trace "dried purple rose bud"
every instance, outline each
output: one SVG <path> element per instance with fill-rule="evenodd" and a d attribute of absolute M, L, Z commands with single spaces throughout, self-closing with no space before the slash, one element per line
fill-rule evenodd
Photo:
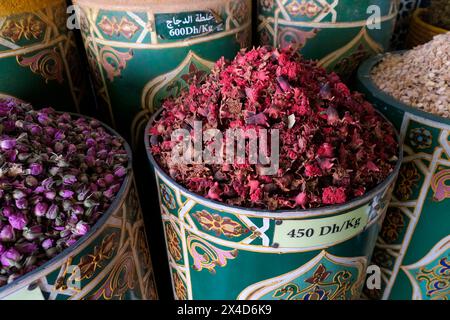
<path fill-rule="evenodd" d="M 5 206 L 2 210 L 2 215 L 7 218 L 15 213 L 15 211 L 13 207 L 9 206 Z"/>
<path fill-rule="evenodd" d="M 36 187 L 38 184 L 39 183 L 37 179 L 34 177 L 30 175 L 26 177 L 25 182 L 27 186 L 32 187 Z"/>
<path fill-rule="evenodd" d="M 43 170 L 43 166 L 41 164 L 37 163 L 32 163 L 29 168 L 32 176 L 37 176 L 41 174 L 42 174 Z"/>
<path fill-rule="evenodd" d="M 25 228 L 22 233 L 23 237 L 28 240 L 34 240 L 41 236 L 43 234 L 42 232 L 42 228 L 40 225 L 36 225 L 29 228 Z"/>
<path fill-rule="evenodd" d="M 59 209 L 57 205 L 53 204 L 52 204 L 47 211 L 46 216 L 48 219 L 52 220 L 56 219 L 57 216 L 59 212 Z"/>
<path fill-rule="evenodd" d="M 60 196 L 65 199 L 69 199 L 73 197 L 74 193 L 74 192 L 70 190 L 64 189 L 65 190 L 61 190 L 59 193 Z"/>
<path fill-rule="evenodd" d="M 48 191 L 44 193 L 45 197 L 49 200 L 54 200 L 56 196 L 56 193 L 53 191 Z"/>
<path fill-rule="evenodd" d="M 41 203 L 43 202 L 36 204 L 34 210 L 34 214 L 39 217 L 43 216 L 47 213 L 48 205 L 45 203 Z"/>
<path fill-rule="evenodd" d="M 48 125 L 50 121 L 50 120 L 47 114 L 42 112 L 39 112 L 37 118 L 38 122 L 43 125 Z M 50 135 L 53 135 L 53 131 L 51 134 L 50 133 L 48 129 L 50 128 L 48 127 L 47 127 L 47 133 Z"/>
<path fill-rule="evenodd" d="M 11 215 L 8 219 L 9 222 L 12 227 L 17 230 L 23 230 L 27 224 L 28 222 L 28 218 L 22 213 L 16 213 L 15 215 Z"/>
<path fill-rule="evenodd" d="M 51 190 L 53 187 L 54 182 L 53 178 L 49 177 L 49 178 L 44 179 L 41 184 L 46 190 Z"/>
<path fill-rule="evenodd" d="M 0 148 L 3 150 L 9 150 L 13 149 L 16 145 L 16 140 L 14 139 L 3 139 L 5 140 L 0 140 Z"/>
<path fill-rule="evenodd" d="M 1 229 L 0 234 L 0 240 L 3 242 L 7 242 L 14 241 L 15 239 L 15 233 L 13 227 L 10 225 L 6 225 Z"/>
<path fill-rule="evenodd" d="M 80 205 L 77 204 L 77 205 L 72 206 L 72 212 L 77 215 L 80 215 L 84 213 L 84 208 Z"/>
<path fill-rule="evenodd" d="M 55 243 L 53 239 L 48 238 L 44 240 L 41 245 L 44 250 L 47 250 L 53 247 Z"/>
<path fill-rule="evenodd" d="M 89 232 L 90 228 L 88 224 L 82 221 L 79 221 L 76 225 L 73 232 L 77 235 L 82 236 Z"/>
<path fill-rule="evenodd" d="M 26 193 L 21 190 L 20 190 L 17 189 L 13 191 L 13 198 L 17 200 L 20 199 L 22 199 L 26 197 Z"/>
<path fill-rule="evenodd" d="M 26 198 L 20 198 L 15 201 L 15 204 L 18 209 L 24 210 L 28 208 L 28 200 L 27 202 Z"/>
<path fill-rule="evenodd" d="M 11 248 L 6 251 L 0 256 L 0 261 L 3 266 L 9 268 L 7 267 L 17 266 L 19 261 L 20 261 L 21 257 L 20 253 L 15 249 L 13 248 Z"/>
<path fill-rule="evenodd" d="M 104 178 L 104 182 L 105 181 L 107 185 L 110 185 L 114 183 L 115 179 L 114 175 L 112 174 L 106 174 Z"/>
<path fill-rule="evenodd" d="M 114 175 L 119 178 L 125 176 L 127 174 L 127 170 L 122 166 L 118 166 L 114 171 Z"/>
<path fill-rule="evenodd" d="M 73 175 L 65 175 L 63 178 L 63 184 L 66 185 L 72 185 L 77 182 L 77 178 Z"/>

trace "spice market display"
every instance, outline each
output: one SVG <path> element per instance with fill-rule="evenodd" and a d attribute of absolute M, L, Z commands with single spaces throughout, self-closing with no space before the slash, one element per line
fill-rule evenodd
<path fill-rule="evenodd" d="M 0 106 L 0 111 L 2 132 L 0 146 L 2 150 L 1 195 L 2 218 L 1 241 L 1 285 L 11 282 L 19 276 L 31 271 L 73 244 L 82 236 L 88 233 L 90 226 L 95 223 L 108 208 L 119 190 L 126 174 L 127 156 L 121 140 L 113 137 L 101 127 L 100 123 L 94 120 L 88 122 L 85 118 L 74 119 L 68 114 L 57 114 L 53 109 L 43 109 L 39 112 L 33 111 L 29 105 L 16 103 L 12 100 L 2 100 Z"/>
<path fill-rule="evenodd" d="M 0 300 L 265 300 L 297 300 L 292 304 L 302 306 L 302 300 L 450 300 L 450 21 L 450 1 L 446 0 L 279 0 L 91 0 L 0 0 Z"/>
<path fill-rule="evenodd" d="M 174 100 L 168 100 L 163 104 L 161 117 L 151 128 L 152 152 L 171 177 L 192 191 L 209 199 L 222 201 L 228 204 L 246 207 L 267 208 L 271 210 L 295 208 L 305 209 L 344 203 L 354 198 L 362 196 L 380 183 L 392 172 L 396 162 L 397 144 L 393 128 L 387 121 L 378 115 L 370 104 L 358 93 L 352 93 L 336 74 L 330 74 L 310 61 L 301 59 L 300 55 L 288 50 L 273 50 L 269 46 L 240 53 L 230 64 L 221 59 L 213 69 L 212 73 L 200 86 L 193 85 Z M 176 141 L 171 140 L 172 132 L 183 127 L 194 128 L 193 121 L 202 121 L 206 128 L 217 128 L 223 132 L 230 128 L 280 130 L 280 167 L 273 177 L 258 174 L 258 164 L 186 165 L 171 161 L 172 151 Z"/>
<path fill-rule="evenodd" d="M 369 59 L 360 68 L 358 74 L 358 87 L 374 105 L 390 119 L 400 132 L 404 149 L 404 159 L 394 191 L 393 196 L 372 260 L 373 264 L 382 266 L 382 290 L 366 291 L 368 296 L 377 299 L 413 299 L 417 300 L 426 299 L 440 300 L 448 297 L 448 288 L 444 284 L 449 275 L 447 265 L 449 249 L 449 221 L 446 214 L 450 209 L 448 186 L 450 178 L 449 172 L 450 142 L 450 106 L 450 33 L 435 36 L 430 42 L 405 52 L 395 52 Z M 428 286 L 420 286 L 428 282 Z"/>
<path fill-rule="evenodd" d="M 169 250 L 169 261 L 177 266 L 171 270 L 174 286 L 182 286 L 186 290 L 174 293 L 177 299 L 262 299 L 266 300 L 291 299 L 286 288 L 292 280 L 301 288 L 294 296 L 299 300 L 308 299 L 317 290 L 327 290 L 326 299 L 356 299 L 360 296 L 366 272 L 367 264 L 375 243 L 380 221 L 384 215 L 393 182 L 398 172 L 400 155 L 397 134 L 393 126 L 386 120 L 358 93 L 352 93 L 335 73 L 329 74 L 314 62 L 305 60 L 295 51 L 264 47 L 240 52 L 232 62 L 219 60 L 209 76 L 202 82 L 192 85 L 177 98 L 165 100 L 160 113 L 149 122 L 148 132 L 149 158 L 154 167 L 161 200 L 162 217 Z M 203 125 L 203 131 L 215 129 L 223 133 L 237 127 L 245 133 L 236 139 L 244 139 L 245 161 L 228 162 L 230 136 L 207 143 L 203 153 L 218 154 L 218 162 L 195 164 L 180 162 L 174 155 L 180 144 L 179 129 L 183 128 L 188 136 L 195 136 L 196 122 Z M 276 172 L 266 173 L 261 162 L 251 163 L 251 130 L 260 133 L 267 128 L 270 133 L 279 130 L 279 161 Z M 334 284 L 331 278 L 321 284 L 307 285 L 310 277 L 319 272 L 347 277 L 346 286 Z M 235 286 L 227 291 L 213 289 L 225 287 L 228 281 L 236 281 Z M 326 226 L 333 221 L 349 221 L 341 227 Z M 250 269 L 256 263 L 259 267 L 251 273 L 238 272 Z M 206 251 L 211 264 L 201 257 L 201 251 Z M 194 264 L 182 266 L 190 257 L 185 252 L 192 256 Z M 214 273 L 214 278 L 208 273 L 200 272 L 205 268 Z M 183 217 L 175 216 L 176 212 L 183 212 Z M 329 261 L 324 272 L 323 261 Z M 264 229 L 255 226 L 265 225 Z"/>

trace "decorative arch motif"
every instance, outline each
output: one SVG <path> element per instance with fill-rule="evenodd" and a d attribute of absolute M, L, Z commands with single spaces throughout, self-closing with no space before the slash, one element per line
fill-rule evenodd
<path fill-rule="evenodd" d="M 250 285 L 239 294 L 238 300 L 276 300 L 280 299 L 287 300 L 331 300 L 354 299 L 358 298 L 361 292 L 365 277 L 365 271 L 368 260 L 364 257 L 345 258 L 332 255 L 323 250 L 321 253 L 304 265 L 296 269 L 285 274 Z"/>
<path fill-rule="evenodd" d="M 413 288 L 412 299 L 415 300 L 448 300 L 450 293 L 450 236 L 447 236 L 436 244 L 427 254 L 427 255 L 417 262 L 411 265 L 403 266 L 401 268 L 407 275 Z"/>

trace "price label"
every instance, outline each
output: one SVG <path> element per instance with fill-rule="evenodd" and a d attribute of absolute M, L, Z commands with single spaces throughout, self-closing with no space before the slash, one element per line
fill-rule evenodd
<path fill-rule="evenodd" d="M 341 215 L 324 218 L 297 220 L 278 220 L 275 226 L 272 246 L 283 248 L 303 248 L 327 246 L 342 242 L 352 238 L 364 230 L 368 223 L 369 217 L 368 218 L 369 206 L 367 205 L 356 210 Z"/>
<path fill-rule="evenodd" d="M 160 14 L 156 15 L 156 30 L 161 40 L 177 40 L 199 36 L 205 34 L 210 34 L 224 31 L 224 24 L 221 16 L 218 15 L 212 11 L 196 11 L 192 12 L 185 12 L 173 14 Z"/>

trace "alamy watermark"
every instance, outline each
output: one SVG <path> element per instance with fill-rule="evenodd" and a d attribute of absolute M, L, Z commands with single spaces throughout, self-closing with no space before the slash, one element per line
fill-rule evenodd
<path fill-rule="evenodd" d="M 233 128 L 227 129 L 224 133 L 217 129 L 212 128 L 204 130 L 202 121 L 194 121 L 192 130 L 184 129 L 178 129 L 173 131 L 171 135 L 171 139 L 173 146 L 171 154 L 171 159 L 172 163 L 186 164 L 216 164 L 245 165 L 243 164 L 258 165 L 259 175 L 276 175 L 279 168 L 280 138 L 278 129 L 251 129 Z"/>
<path fill-rule="evenodd" d="M 368 16 L 367 20 L 366 25 L 369 30 L 382 30 L 382 12 L 381 8 L 377 5 L 371 5 L 367 8 L 366 13 Z M 70 30 L 80 29 L 80 23 L 79 19 L 81 11 L 80 7 L 77 5 L 71 5 L 67 7 L 68 20 L 67 18 L 67 28 Z"/>

